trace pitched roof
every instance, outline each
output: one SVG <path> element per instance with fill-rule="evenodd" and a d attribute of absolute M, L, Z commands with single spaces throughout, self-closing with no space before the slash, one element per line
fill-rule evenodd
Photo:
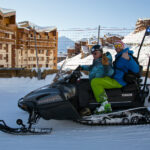
<path fill-rule="evenodd" d="M 30 28 L 34 29 L 38 32 L 48 32 L 58 29 L 54 26 L 42 27 L 35 24 L 29 21 L 21 21 L 23 22 L 19 22 L 18 25 L 19 28 L 24 28 L 29 29 Z"/>
<path fill-rule="evenodd" d="M 0 14 L 2 14 L 4 16 L 11 16 L 16 14 L 16 11 L 12 9 L 0 8 Z"/>

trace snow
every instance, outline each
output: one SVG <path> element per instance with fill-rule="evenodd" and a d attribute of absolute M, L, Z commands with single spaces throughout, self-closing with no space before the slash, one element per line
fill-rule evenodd
<path fill-rule="evenodd" d="M 145 33 L 145 30 L 144 30 L 142 31 L 141 31 L 137 33 L 132 32 L 128 35 L 124 37 L 126 38 L 123 39 L 124 42 L 132 45 L 136 45 L 140 44 L 142 40 Z M 144 42 L 144 47 L 146 45 L 150 45 L 150 36 L 146 36 Z"/>
<path fill-rule="evenodd" d="M 18 25 L 19 28 L 23 28 L 28 29 L 28 27 L 23 27 L 24 25 L 29 24 L 29 28 L 30 26 L 31 28 L 36 30 L 38 32 L 50 32 L 57 29 L 55 26 L 42 27 L 35 24 L 30 21 L 22 21 L 24 22 L 19 22 Z"/>
<path fill-rule="evenodd" d="M 37 125 L 33 127 L 51 127 L 54 129 L 50 135 L 41 135 L 19 136 L 11 135 L 4 133 L 0 131 L 0 146 L 2 150 L 8 150 L 12 149 L 17 150 L 46 150 L 50 149 L 57 150 L 63 149 L 68 150 L 81 150 L 100 149 L 111 150 L 109 149 L 124 150 L 149 150 L 150 146 L 150 141 L 149 143 L 150 135 L 150 125 L 128 126 L 90 126 L 82 125 L 72 121 L 60 120 L 61 121 L 51 120 L 47 121 L 42 119 L 40 119 Z M 55 75 L 55 74 L 47 76 L 46 80 L 38 80 L 35 78 L 29 79 L 31 78 L 0 78 L 0 93 L 1 97 L 0 102 L 0 119 L 4 119 L 8 125 L 13 127 L 17 127 L 15 121 L 19 118 L 23 119 L 24 123 L 27 123 L 28 114 L 17 107 L 17 101 L 29 92 L 35 89 L 48 84 L 51 83 Z M 150 83 L 150 79 L 148 82 Z"/>
<path fill-rule="evenodd" d="M 84 54 L 88 54 L 89 52 L 89 50 L 87 46 L 81 46 L 81 50 Z"/>
<path fill-rule="evenodd" d="M 13 13 L 17 12 L 16 11 L 12 9 L 0 8 L 0 11 L 4 14 L 15 12 Z"/>
<path fill-rule="evenodd" d="M 85 58 L 81 59 L 81 54 L 79 54 L 71 58 L 67 58 L 67 59 L 62 61 L 59 63 L 58 63 L 57 67 L 60 68 L 64 61 L 66 61 L 65 66 L 64 65 L 63 70 L 69 69 L 73 70 L 79 65 L 87 65 L 92 64 L 93 59 L 92 55 L 90 55 Z"/>
<path fill-rule="evenodd" d="M 137 20 L 141 20 L 145 21 L 146 20 L 150 20 L 150 18 L 140 18 Z"/>

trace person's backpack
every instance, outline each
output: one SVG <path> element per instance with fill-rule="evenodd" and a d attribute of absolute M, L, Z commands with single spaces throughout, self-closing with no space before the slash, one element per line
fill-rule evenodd
<path fill-rule="evenodd" d="M 123 71 L 124 73 L 124 78 L 123 76 L 124 81 L 128 83 L 129 84 L 135 83 L 137 80 L 138 79 L 142 76 L 141 75 L 143 68 L 139 63 L 137 58 L 131 54 L 129 54 L 131 57 L 132 55 L 132 57 L 139 66 L 139 72 L 137 73 L 135 73 L 130 70 L 127 71 L 129 72 L 124 72 L 124 71 L 123 69 L 119 68 L 116 67 L 116 63 L 117 61 L 121 56 L 121 55 L 118 57 L 116 59 L 113 63 L 114 68 L 119 70 Z"/>

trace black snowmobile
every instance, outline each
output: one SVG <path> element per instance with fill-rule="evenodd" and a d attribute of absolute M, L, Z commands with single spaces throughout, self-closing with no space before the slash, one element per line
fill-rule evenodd
<path fill-rule="evenodd" d="M 62 77 L 52 84 L 43 87 L 31 92 L 22 98 L 18 102 L 18 106 L 29 113 L 29 117 L 28 122 L 29 126 L 27 127 L 24 125 L 21 119 L 17 119 L 17 124 L 21 125 L 21 128 L 9 128 L 2 119 L 0 126 L 0 130 L 8 133 L 17 134 L 41 134 L 50 133 L 52 129 L 45 129 L 38 131 L 32 129 L 32 124 L 36 123 L 40 117 L 46 120 L 54 119 L 59 120 L 71 120 L 76 121 L 83 124 L 92 125 L 114 125 L 122 124 L 120 125 L 141 124 L 145 124 L 150 123 L 150 107 L 147 106 L 146 103 L 150 102 L 150 95 L 148 98 L 149 92 L 149 85 L 147 84 L 147 80 L 149 71 L 150 61 L 150 57 L 147 69 L 146 75 L 145 79 L 144 84 L 142 83 L 141 74 L 134 74 L 131 72 L 126 75 L 126 79 L 128 83 L 124 88 L 106 90 L 107 95 L 109 100 L 112 106 L 113 112 L 106 114 L 94 115 L 81 117 L 79 113 L 77 96 L 77 92 L 76 88 L 77 82 L 80 82 L 81 73 L 78 69 L 74 70 L 71 74 Z M 101 105 L 95 101 L 94 96 L 89 104 L 89 106 L 93 111 L 97 106 Z M 146 31 L 140 46 L 139 51 L 140 52 L 144 39 L 150 32 L 148 29 Z M 139 56 L 139 52 L 138 54 L 137 61 Z M 92 98 L 92 91 L 91 96 Z"/>
<path fill-rule="evenodd" d="M 101 125 L 102 124 L 132 124 L 150 123 L 150 116 L 149 107 L 143 106 L 149 93 L 149 86 L 146 82 L 148 76 L 148 72 L 144 84 L 141 84 L 142 80 L 139 75 L 131 74 L 133 73 L 128 74 L 128 85 L 122 88 L 106 90 L 107 95 L 110 103 L 111 103 L 113 111 L 112 113 L 96 115 L 86 116 L 84 117 L 80 116 L 78 109 L 78 105 L 76 85 L 81 80 L 77 80 L 81 77 L 81 72 L 77 69 L 71 73 L 73 74 L 68 75 L 65 77 L 50 85 L 48 85 L 31 92 L 24 97 L 19 100 L 18 105 L 20 108 L 30 113 L 29 123 L 36 123 L 37 118 L 41 117 L 47 120 L 53 119 L 60 120 L 73 120 L 85 124 Z M 93 95 L 93 100 L 89 104 L 90 109 L 93 110 L 98 106 L 100 106 L 100 104 L 96 102 Z M 92 91 L 91 96 L 92 98 Z M 150 102 L 150 97 L 149 100 Z"/>

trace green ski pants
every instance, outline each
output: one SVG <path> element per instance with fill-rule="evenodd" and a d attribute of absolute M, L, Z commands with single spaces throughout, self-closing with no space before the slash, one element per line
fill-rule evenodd
<path fill-rule="evenodd" d="M 114 79 L 106 76 L 107 77 L 100 78 L 96 78 L 92 79 L 91 84 L 92 89 L 97 102 L 100 102 L 101 103 L 107 100 L 108 100 L 105 90 L 105 89 L 120 88 L 123 86 L 121 85 Z"/>

